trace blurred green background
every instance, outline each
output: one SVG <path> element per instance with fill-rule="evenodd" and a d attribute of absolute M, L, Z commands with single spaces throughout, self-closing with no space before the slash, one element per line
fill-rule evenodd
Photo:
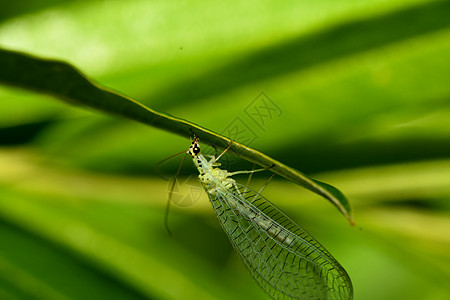
<path fill-rule="evenodd" d="M 354 205 L 356 225 L 352 227 L 328 201 L 276 176 L 263 194 L 321 242 L 347 270 L 353 282 L 356 299 L 450 299 L 450 7 L 449 1 L 398 0 L 234 1 L 3 1 L 0 11 L 0 47 L 68 61 L 100 84 L 132 97 L 154 109 L 180 117 L 243 142 L 295 168 L 341 189 Z M 161 160 L 188 147 L 188 138 L 61 102 L 50 97 L 0 85 L 0 299 L 266 299 L 230 245 L 204 195 L 194 203 L 182 203 L 171 210 L 170 223 L 174 236 L 169 238 L 163 223 L 168 184 L 153 168 Z M 180 162 L 181 156 L 163 165 L 163 172 L 173 177 Z M 248 163 L 232 159 L 225 164 L 232 170 L 249 169 Z M 192 164 L 187 160 L 182 174 L 196 174 Z M 254 178 L 252 185 L 260 187 L 268 175 Z M 233 130 L 245 128 L 244 134 L 233 136 Z M 248 114 L 257 108 L 264 118 Z M 265 110 L 260 101 L 270 104 L 274 110 Z"/>

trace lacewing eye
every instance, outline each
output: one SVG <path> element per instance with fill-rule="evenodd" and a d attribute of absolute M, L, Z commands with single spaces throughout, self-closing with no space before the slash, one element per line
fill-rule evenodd
<path fill-rule="evenodd" d="M 193 148 L 193 152 L 196 156 L 197 155 L 200 153 L 200 147 L 198 146 L 194 146 Z"/>

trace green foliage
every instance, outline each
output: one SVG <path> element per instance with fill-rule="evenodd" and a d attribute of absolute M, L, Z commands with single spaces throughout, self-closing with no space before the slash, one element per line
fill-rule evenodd
<path fill-rule="evenodd" d="M 327 203 L 277 175 L 263 194 L 318 239 L 348 271 L 355 289 L 355 299 L 448 299 L 450 275 L 450 171 L 450 87 L 450 60 L 449 1 L 400 0 L 340 1 L 204 1 L 175 3 L 164 1 L 66 1 L 63 6 L 52 1 L 18 1 L 1 10 L 0 47 L 70 62 L 95 81 L 127 95 L 156 110 L 187 120 L 224 135 L 240 120 L 254 134 L 236 140 L 293 167 L 340 188 L 354 205 L 356 226 L 352 227 Z M 261 299 L 265 297 L 245 270 L 229 244 L 205 198 L 186 208 L 174 209 L 169 218 L 174 237 L 168 237 L 162 224 L 168 184 L 152 170 L 162 158 L 186 149 L 189 131 L 181 125 L 182 137 L 133 122 L 59 102 L 47 96 L 2 85 L 0 91 L 0 299 Z M 279 110 L 261 128 L 248 113 L 262 90 Z M 225 157 L 228 170 L 252 168 L 244 160 Z M 41 79 L 58 85 L 63 94 L 72 83 L 61 77 Z M 181 159 L 170 160 L 164 167 L 165 173 L 174 175 Z M 23 79 L 38 75 L 30 70 L 17 72 Z M 98 96 L 94 90 L 74 87 L 74 91 Z M 253 184 L 260 187 L 264 179 L 255 178 Z M 4 73 L 9 59 L 5 59 L 0 66 Z M 182 172 L 192 169 L 187 162 Z M 101 103 L 101 97 L 87 98 Z M 212 139 L 199 135 L 205 143 Z"/>

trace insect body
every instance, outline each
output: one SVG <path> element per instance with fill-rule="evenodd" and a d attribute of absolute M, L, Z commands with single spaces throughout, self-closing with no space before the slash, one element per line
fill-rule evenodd
<path fill-rule="evenodd" d="M 347 300 L 352 299 L 353 295 L 352 285 L 349 276 L 339 263 L 332 257 L 330 253 L 311 236 L 276 207 L 258 193 L 249 188 L 238 183 L 230 177 L 233 175 L 253 172 L 249 171 L 228 172 L 219 168 L 218 160 L 227 149 L 217 158 L 213 157 L 208 161 L 200 152 L 199 139 L 194 137 L 188 152 L 191 156 L 199 172 L 199 179 L 208 195 L 215 212 L 223 228 L 234 247 L 240 255 L 252 275 L 261 287 L 274 299 L 286 299 Z"/>

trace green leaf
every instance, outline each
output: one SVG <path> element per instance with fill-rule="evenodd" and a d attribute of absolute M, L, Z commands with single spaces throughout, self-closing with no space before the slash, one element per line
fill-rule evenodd
<path fill-rule="evenodd" d="M 134 120 L 139 122 L 184 136 L 192 136 L 192 131 L 204 142 L 216 145 L 223 149 L 232 143 L 229 151 L 239 157 L 267 168 L 273 172 L 326 198 L 340 210 L 351 224 L 353 224 L 353 214 L 349 202 L 339 190 L 329 185 L 313 179 L 298 171 L 285 165 L 262 153 L 237 142 L 233 142 L 225 137 L 188 121 L 155 111 L 132 99 L 102 87 L 90 80 L 78 70 L 65 62 L 42 59 L 21 53 L 0 49 L 0 64 L 2 68 L 0 72 L 0 82 L 10 85 L 52 95 L 73 104 L 81 105 Z"/>

